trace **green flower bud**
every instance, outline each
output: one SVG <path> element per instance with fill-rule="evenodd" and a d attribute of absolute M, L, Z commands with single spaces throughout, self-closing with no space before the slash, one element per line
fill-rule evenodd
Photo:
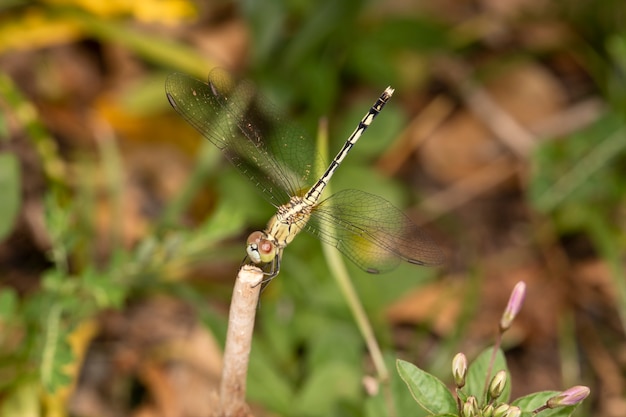
<path fill-rule="evenodd" d="M 476 398 L 473 396 L 469 396 L 463 405 L 463 414 L 461 414 L 465 417 L 477 417 L 479 416 L 479 412 L 478 405 Z"/>
<path fill-rule="evenodd" d="M 459 353 L 453 358 L 452 365 L 452 372 L 455 384 L 457 388 L 463 388 L 465 384 L 465 380 L 467 371 L 467 361 L 466 357 L 463 353 Z"/>
<path fill-rule="evenodd" d="M 522 412 L 520 408 L 515 406 L 510 406 L 508 410 L 505 414 L 504 417 L 520 417 L 522 414 Z"/>
<path fill-rule="evenodd" d="M 508 411 L 510 407 L 508 404 L 502 404 L 495 408 L 495 409 L 493 413 L 493 417 L 505 417 L 505 416 Z"/>
<path fill-rule="evenodd" d="M 489 386 L 489 390 L 488 392 L 491 399 L 497 399 L 502 393 L 506 385 L 507 380 L 507 376 L 506 371 L 502 370 L 498 372 L 493 378 Z"/>

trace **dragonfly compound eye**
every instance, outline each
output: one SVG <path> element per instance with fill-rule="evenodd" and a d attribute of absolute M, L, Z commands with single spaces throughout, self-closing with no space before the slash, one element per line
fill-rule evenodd
<path fill-rule="evenodd" d="M 266 235 L 263 232 L 257 231 L 249 235 L 247 242 L 247 252 L 249 257 L 255 264 L 272 262 L 276 255 L 275 245 L 267 239 Z"/>

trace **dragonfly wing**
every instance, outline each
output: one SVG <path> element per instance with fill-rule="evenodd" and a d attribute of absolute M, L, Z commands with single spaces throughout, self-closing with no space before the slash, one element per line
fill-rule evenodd
<path fill-rule="evenodd" d="M 401 211 L 383 198 L 366 192 L 351 189 L 338 192 L 320 204 L 313 213 L 306 229 L 321 240 L 337 248 L 363 270 L 372 273 L 384 272 L 395 268 L 401 260 L 420 265 L 434 266 L 444 263 L 445 256 L 433 240 Z"/>
<path fill-rule="evenodd" d="M 210 74 L 208 84 L 183 74 L 176 73 L 169 75 L 166 81 L 166 93 L 169 101 L 176 111 L 205 137 L 221 150 L 224 155 L 242 174 L 248 178 L 269 202 L 276 206 L 286 203 L 292 194 L 300 191 L 313 181 L 310 175 L 315 153 L 311 144 L 296 126 L 283 121 L 278 117 L 273 105 L 258 94 L 251 82 L 236 82 L 225 70 L 215 69 Z"/>

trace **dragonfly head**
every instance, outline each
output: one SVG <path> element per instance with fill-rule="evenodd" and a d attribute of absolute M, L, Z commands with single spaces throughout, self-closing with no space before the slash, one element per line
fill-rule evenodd
<path fill-rule="evenodd" d="M 247 246 L 246 250 L 249 257 L 255 264 L 265 264 L 273 261 L 277 254 L 276 245 L 268 239 L 266 234 L 260 231 L 256 231 L 249 235 L 247 242 Z"/>

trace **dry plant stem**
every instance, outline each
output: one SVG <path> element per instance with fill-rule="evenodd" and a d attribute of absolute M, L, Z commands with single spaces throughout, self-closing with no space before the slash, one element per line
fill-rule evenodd
<path fill-rule="evenodd" d="M 234 287 L 229 314 L 229 320 L 224 357 L 224 363 L 220 388 L 220 417 L 239 417 L 251 415 L 245 402 L 246 380 L 252 336 L 262 281 L 264 276 L 260 269 L 249 265 L 244 265 L 240 270 Z"/>
<path fill-rule="evenodd" d="M 486 192 L 501 183 L 507 180 L 515 174 L 517 170 L 517 164 L 509 164 L 507 168 L 502 168 L 501 162 L 509 160 L 507 156 L 502 155 L 496 158 L 489 164 L 477 170 L 469 176 L 454 183 L 444 190 L 434 194 L 427 198 L 421 205 L 422 209 L 428 213 L 434 213 L 430 219 L 446 212 L 451 211 L 461 206 L 481 194 Z"/>
<path fill-rule="evenodd" d="M 595 98 L 592 98 L 572 104 L 562 111 L 530 126 L 529 129 L 536 137 L 548 139 L 552 138 L 557 139 L 560 137 L 568 135 L 593 123 L 605 112 L 606 108 L 605 104 L 600 100 Z"/>
<path fill-rule="evenodd" d="M 378 378 L 382 385 L 382 390 L 387 407 L 388 415 L 394 417 L 396 416 L 395 406 L 393 400 L 390 387 L 390 383 L 389 372 L 387 368 L 379 345 L 375 337 L 373 329 L 369 321 L 365 310 L 351 281 L 344 262 L 338 250 L 327 245 L 323 245 L 322 248 L 328 261 L 329 267 L 338 284 L 340 289 L 350 308 L 360 331 L 364 339 L 378 375 Z"/>
<path fill-rule="evenodd" d="M 591 366 L 594 370 L 595 374 L 599 376 L 601 389 L 599 395 L 602 397 L 601 404 L 616 404 L 616 406 L 625 404 L 623 393 L 625 388 L 624 379 L 620 372 L 621 366 L 610 352 L 610 347 L 601 342 L 602 338 L 595 324 L 586 315 L 581 315 L 578 321 L 582 337 L 580 338 L 582 348 L 585 352 Z M 605 415 L 612 414 L 605 410 L 600 410 L 600 415 Z"/>
<path fill-rule="evenodd" d="M 501 345 L 502 341 L 502 331 L 499 329 L 497 333 L 497 338 L 493 348 L 492 353 L 489 364 L 488 370 L 486 375 L 484 387 L 483 392 L 483 401 L 487 401 L 488 397 L 488 392 L 489 386 L 492 376 L 493 370 L 493 366 L 495 362 L 496 356 Z"/>
<path fill-rule="evenodd" d="M 498 103 L 494 101 L 486 90 L 475 83 L 471 79 L 469 69 L 459 60 L 445 59 L 440 62 L 443 74 L 458 90 L 469 110 L 514 154 L 521 160 L 525 160 L 529 153 L 536 144 L 539 137 L 548 137 L 562 135 L 578 130 L 592 123 L 599 118 L 604 107 L 603 103 L 595 99 L 591 99 L 572 105 L 557 115 L 549 117 L 542 121 L 528 128 L 521 125 L 505 110 Z"/>
<path fill-rule="evenodd" d="M 458 181 L 443 191 L 433 194 L 422 203 L 421 210 L 432 214 L 422 218 L 422 222 L 431 221 L 438 217 L 459 207 L 475 198 L 479 195 L 488 191 L 502 182 L 507 180 L 517 172 L 518 166 L 513 164 L 506 169 L 501 168 L 501 162 L 508 157 L 504 154 L 495 158 L 492 162 L 473 173 L 469 176 Z M 603 110 L 604 105 L 596 100 L 589 100 L 572 106 L 568 109 L 531 127 L 530 131 L 538 137 L 557 137 L 570 134 L 596 121 L 600 116 Z"/>
<path fill-rule="evenodd" d="M 387 406 L 388 416 L 392 417 L 396 417 L 395 407 L 391 393 L 389 372 L 385 364 L 383 356 L 364 308 L 352 283 L 348 272 L 339 251 L 329 245 L 322 245 L 329 267 L 354 317 L 358 327 L 364 339 L 377 372 L 379 381 L 382 383 L 382 391 Z M 317 143 L 321 154 L 325 156 L 328 155 L 328 128 L 327 121 L 324 117 L 319 124 Z M 325 193 L 328 195 L 332 194 L 331 185 L 327 185 Z M 323 166 L 316 166 L 317 174 L 320 175 L 324 168 Z"/>
<path fill-rule="evenodd" d="M 450 82 L 456 86 L 467 106 L 495 135 L 500 141 L 522 160 L 526 159 L 535 142 L 534 136 L 523 127 L 496 103 L 487 92 L 472 81 L 468 69 L 460 60 L 449 59 L 442 59 L 439 66 L 443 74 Z"/>

